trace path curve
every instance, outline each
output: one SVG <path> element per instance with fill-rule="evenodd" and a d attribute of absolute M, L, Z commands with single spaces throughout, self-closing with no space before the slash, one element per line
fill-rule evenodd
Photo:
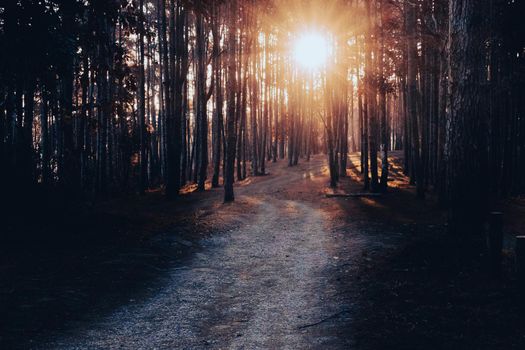
<path fill-rule="evenodd" d="M 316 162 L 306 168 L 304 172 L 296 171 L 285 177 L 274 177 L 260 183 L 238 189 L 238 202 L 249 202 L 254 209 L 241 214 L 236 227 L 222 232 L 218 232 L 200 242 L 201 249 L 182 266 L 175 266 L 166 272 L 153 297 L 140 301 L 131 300 L 110 314 L 81 324 L 47 344 L 44 348 L 69 349 L 315 349 L 347 349 L 348 343 L 340 325 L 349 321 L 350 307 L 345 301 L 337 297 L 337 288 L 331 272 L 338 267 L 338 256 L 334 256 L 335 237 L 330 230 L 330 222 L 325 212 L 312 202 L 291 199 L 276 195 L 290 186 L 291 182 L 304 181 L 321 174 L 320 167 L 323 163 Z"/>

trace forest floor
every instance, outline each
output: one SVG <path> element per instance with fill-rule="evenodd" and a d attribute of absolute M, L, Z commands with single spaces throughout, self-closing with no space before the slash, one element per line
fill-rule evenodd
<path fill-rule="evenodd" d="M 481 239 L 459 243 L 446 235 L 445 218 L 433 199 L 418 201 L 401 170 L 397 154 L 391 166 L 391 190 L 381 197 L 328 198 L 326 157 L 318 156 L 293 168 L 288 168 L 285 161 L 268 164 L 268 175 L 246 180 L 236 184 L 236 203 L 222 204 L 222 189 L 186 194 L 176 202 L 166 202 L 157 191 L 139 198 L 134 196 L 97 204 L 77 230 L 72 226 L 71 238 L 65 245 L 43 239 L 40 245 L 2 251 L 0 269 L 0 348 L 71 349 L 398 349 L 522 349 L 524 344 L 524 314 L 510 269 L 510 254 L 505 260 L 506 271 L 497 280 L 486 273 Z M 352 165 L 336 193 L 357 193 L 362 187 L 356 167 Z M 505 203 L 512 215 L 510 228 L 518 232 L 522 226 L 520 206 L 515 203 Z M 358 164 L 358 155 L 352 155 L 352 164 Z"/>

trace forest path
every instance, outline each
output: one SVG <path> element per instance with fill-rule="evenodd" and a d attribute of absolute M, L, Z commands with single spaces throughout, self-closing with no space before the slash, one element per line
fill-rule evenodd
<path fill-rule="evenodd" d="M 44 348 L 77 349 L 168 349 L 347 349 L 352 343 L 348 328 L 352 312 L 352 303 L 341 289 L 342 283 L 358 268 L 352 263 L 369 243 L 362 235 L 338 233 L 334 225 L 340 212 L 323 194 L 327 181 L 324 157 L 319 157 L 296 168 L 289 169 L 281 164 L 270 166 L 271 175 L 259 178 L 253 183 L 236 189 L 237 201 L 233 204 L 223 205 L 204 219 L 212 223 L 222 221 L 226 215 L 234 215 L 237 225 L 225 230 L 221 229 L 199 242 L 200 249 L 182 264 L 170 267 L 163 274 L 150 297 L 140 300 L 131 300 L 107 315 L 101 315 L 79 323 L 72 329 L 53 338 Z"/>

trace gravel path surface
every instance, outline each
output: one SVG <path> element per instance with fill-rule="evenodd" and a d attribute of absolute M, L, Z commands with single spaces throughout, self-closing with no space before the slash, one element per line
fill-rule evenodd
<path fill-rule="evenodd" d="M 237 225 L 225 230 L 221 229 L 198 243 L 200 249 L 182 264 L 171 266 L 164 271 L 150 296 L 142 300 L 131 299 L 108 314 L 92 317 L 52 336 L 48 342 L 36 348 L 63 349 L 348 349 L 353 345 L 348 330 L 353 306 L 346 293 L 341 293 L 342 281 L 355 272 L 352 259 L 360 255 L 367 242 L 365 238 L 355 234 L 344 234 L 334 229 L 334 212 L 320 202 L 327 201 L 322 194 L 327 178 L 323 174 L 324 160 L 320 158 L 301 168 L 281 174 L 277 168 L 274 174 L 258 182 L 238 188 L 235 215 Z M 234 207 L 223 206 L 205 219 L 220 221 L 220 217 L 230 214 Z M 243 212 L 243 206 L 251 208 Z"/>

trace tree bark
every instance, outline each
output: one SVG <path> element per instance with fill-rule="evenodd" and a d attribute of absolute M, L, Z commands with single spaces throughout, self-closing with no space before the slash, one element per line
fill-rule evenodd
<path fill-rule="evenodd" d="M 235 199 L 233 186 L 234 180 L 234 172 L 236 145 L 235 113 L 236 109 L 236 103 L 235 105 L 237 88 L 236 77 L 236 57 L 235 59 L 236 47 L 237 13 L 237 0 L 232 0 L 229 5 L 230 6 L 229 13 L 229 26 L 228 63 L 228 111 L 226 129 L 226 139 L 227 137 L 226 154 L 225 183 L 224 202 L 231 202 Z"/>
<path fill-rule="evenodd" d="M 486 110 L 483 97 L 484 87 L 487 80 L 484 57 L 485 57 L 484 43 L 485 25 L 485 6 L 474 0 L 451 0 L 449 10 L 449 109 L 449 119 L 447 133 L 448 167 L 448 189 L 450 194 L 449 229 L 454 233 L 464 235 L 481 233 L 484 216 L 487 210 L 487 200 L 488 196 L 487 185 L 487 139 Z"/>

